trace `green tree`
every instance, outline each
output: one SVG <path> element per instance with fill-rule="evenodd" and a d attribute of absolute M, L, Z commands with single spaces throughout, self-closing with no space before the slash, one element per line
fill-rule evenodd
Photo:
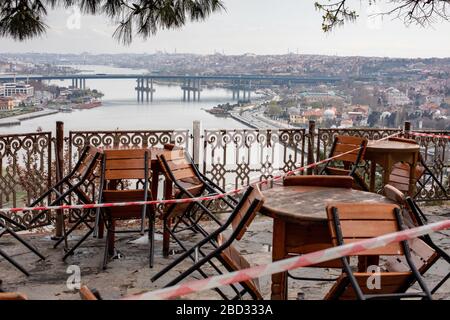
<path fill-rule="evenodd" d="M 105 15 L 113 21 L 117 26 L 113 36 L 123 43 L 128 44 L 132 41 L 133 35 L 137 35 L 146 38 L 154 34 L 161 29 L 173 29 L 183 27 L 187 21 L 198 21 L 206 19 L 210 14 L 225 8 L 220 0 L 0 0 L 0 36 L 5 36 L 21 41 L 45 34 L 47 27 L 45 20 L 49 10 L 58 7 L 68 8 L 77 6 L 83 13 L 95 15 Z"/>

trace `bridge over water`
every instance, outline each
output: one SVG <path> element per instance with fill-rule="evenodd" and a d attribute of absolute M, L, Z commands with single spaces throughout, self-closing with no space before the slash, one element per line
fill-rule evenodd
<path fill-rule="evenodd" d="M 257 87 L 263 85 L 268 86 L 273 85 L 312 84 L 329 84 L 341 82 L 344 78 L 334 77 L 306 77 L 278 75 L 171 75 L 149 74 L 69 74 L 65 75 L 21 75 L 4 77 L 0 77 L 0 81 L 23 81 L 32 80 L 37 81 L 60 80 L 67 80 L 72 81 L 72 87 L 86 89 L 86 80 L 97 79 L 109 80 L 120 79 L 135 79 L 137 84 L 135 88 L 137 95 L 137 100 L 143 103 L 145 95 L 145 101 L 153 101 L 154 90 L 154 81 L 177 81 L 181 82 L 181 88 L 183 92 L 183 100 L 191 101 L 191 93 L 193 101 L 200 100 L 200 96 L 202 85 L 208 82 L 225 82 L 230 83 L 229 89 L 231 89 L 233 94 L 233 99 L 249 101 L 251 97 L 251 92 Z"/>

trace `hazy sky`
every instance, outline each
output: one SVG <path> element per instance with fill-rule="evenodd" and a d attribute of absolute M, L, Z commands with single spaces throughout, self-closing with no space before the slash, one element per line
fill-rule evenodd
<path fill-rule="evenodd" d="M 111 37 L 115 28 L 103 17 L 81 16 L 80 29 L 69 29 L 67 23 L 71 12 L 60 10 L 51 12 L 46 22 L 49 26 L 47 34 L 42 38 L 21 43 L 0 37 L 0 52 L 19 52 L 23 51 L 73 53 L 87 52 L 96 53 L 119 53 L 123 52 L 152 53 L 156 51 L 201 53 L 208 54 L 217 51 L 227 54 L 255 53 L 260 54 L 283 54 L 289 51 L 304 54 L 324 54 L 405 57 L 450 57 L 450 22 L 438 22 L 431 27 L 405 26 L 402 21 L 389 18 L 367 18 L 371 11 L 363 4 L 367 1 L 354 1 L 360 17 L 357 23 L 350 23 L 325 35 L 321 29 L 321 13 L 314 10 L 314 0 L 224 0 L 227 10 L 213 15 L 206 22 L 192 23 L 180 30 L 169 30 L 161 31 L 155 36 L 145 41 L 137 37 L 131 46 L 123 46 Z M 379 4 L 378 10 L 387 9 Z"/>

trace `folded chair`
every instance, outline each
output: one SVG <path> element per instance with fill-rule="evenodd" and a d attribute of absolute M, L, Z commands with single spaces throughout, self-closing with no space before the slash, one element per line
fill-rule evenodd
<path fill-rule="evenodd" d="M 241 200 L 235 208 L 225 223 L 205 238 L 200 241 L 194 246 L 185 252 L 168 266 L 154 276 L 151 280 L 155 281 L 178 264 L 188 258 L 194 261 L 193 265 L 166 285 L 168 287 L 176 284 L 187 277 L 195 271 L 199 272 L 202 277 L 206 278 L 209 276 L 201 269 L 205 264 L 209 264 L 217 273 L 222 274 L 222 270 L 213 262 L 213 258 L 217 260 L 230 272 L 235 271 L 251 266 L 248 262 L 240 253 L 238 249 L 233 246 L 233 242 L 241 240 L 253 219 L 264 203 L 264 199 L 258 187 L 256 186 L 247 189 Z M 233 285 L 231 287 L 236 294 L 233 299 L 241 298 L 245 293 L 249 293 L 253 299 L 262 299 L 259 287 L 258 281 L 255 279 L 239 283 L 244 288 L 240 289 Z M 219 289 L 215 289 L 225 300 L 229 297 Z M 210 252 L 206 252 L 205 246 L 213 247 Z M 225 231 L 231 228 L 229 237 L 225 235 Z"/>
<path fill-rule="evenodd" d="M 102 162 L 101 179 L 100 183 L 99 198 L 99 203 L 129 202 L 136 201 L 147 201 L 151 199 L 151 193 L 149 185 L 151 162 L 150 152 L 145 149 L 131 149 L 127 150 L 105 150 Z M 107 233 L 103 265 L 105 269 L 110 256 L 114 255 L 114 237 L 115 233 L 129 233 L 138 232 L 143 235 L 145 231 L 145 219 L 148 218 L 149 222 L 148 236 L 149 242 L 149 265 L 153 268 L 154 248 L 154 206 L 149 205 L 137 206 L 113 207 L 97 209 L 96 218 L 96 225 L 97 229 L 101 220 L 107 229 Z M 116 221 L 123 220 L 134 220 L 139 218 L 141 221 L 139 229 L 129 229 L 115 230 Z M 136 181 L 136 189 L 123 189 L 127 181 Z"/>
<path fill-rule="evenodd" d="M 19 236 L 7 223 L 11 225 L 15 225 L 21 228 L 23 227 L 21 226 L 4 215 L 0 214 L 0 239 L 4 235 L 8 233 L 18 241 L 39 257 L 40 259 L 45 260 L 45 257 L 33 246 Z M 2 257 L 13 265 L 28 277 L 29 275 L 28 271 L 15 260 L 4 251 L 0 247 L 0 256 Z"/>
<path fill-rule="evenodd" d="M 64 177 L 49 189 L 37 198 L 34 202 L 29 205 L 31 207 L 39 205 L 45 198 L 49 197 L 53 197 L 53 198 L 48 205 L 51 206 L 64 203 L 66 204 L 70 204 L 70 197 L 74 195 L 77 196 L 81 203 L 93 203 L 93 201 L 82 189 L 83 184 L 89 179 L 99 162 L 102 151 L 99 149 L 92 146 L 86 146 L 81 153 L 78 161 L 74 167 L 68 175 Z M 47 212 L 43 211 L 34 217 L 30 222 L 30 226 L 41 219 Z"/>
<path fill-rule="evenodd" d="M 63 178 L 33 202 L 29 206 L 35 206 L 48 197 L 53 198 L 48 205 L 51 206 L 71 203 L 71 197 L 76 196 L 78 202 L 84 204 L 90 204 L 95 203 L 95 199 L 87 194 L 83 189 L 85 183 L 93 180 L 96 169 L 101 159 L 102 151 L 92 146 L 84 147 L 76 164 L 69 174 Z M 54 244 L 54 248 L 64 241 L 66 252 L 62 260 L 64 260 L 73 253 L 75 249 L 81 245 L 93 231 L 93 226 L 88 222 L 92 215 L 92 210 L 84 210 L 83 214 L 77 215 L 77 221 L 67 231 L 64 221 L 63 236 Z M 72 248 L 68 248 L 68 239 L 71 233 L 77 229 L 83 223 L 90 231 L 76 243 Z M 47 211 L 42 211 L 32 219 L 29 224 L 31 226 L 45 215 Z M 72 212 L 76 215 L 76 210 Z"/>
<path fill-rule="evenodd" d="M 320 174 L 333 175 L 347 175 L 353 177 L 354 181 L 353 188 L 365 191 L 369 191 L 369 189 L 363 178 L 358 174 L 357 170 L 358 166 L 363 159 L 367 144 L 367 139 L 365 138 L 350 136 L 336 136 L 335 138 L 328 157 L 333 157 L 341 155 L 340 157 L 332 161 L 326 163 Z M 339 161 L 343 162 L 343 168 L 335 167 L 330 164 Z"/>
<path fill-rule="evenodd" d="M 411 198 L 413 197 L 405 196 L 401 191 L 390 185 L 386 185 L 384 188 L 385 195 L 390 199 L 397 202 L 401 206 L 403 207 L 404 219 L 410 227 L 418 227 L 426 224 L 422 210 L 418 207 L 416 202 Z M 418 238 L 422 241 L 431 249 L 427 250 L 427 257 L 425 260 L 422 256 L 421 260 L 425 262 L 419 270 L 422 275 L 435 263 L 441 258 L 447 262 L 450 266 L 450 255 L 437 245 L 435 243 L 429 235 L 425 235 Z M 431 290 L 431 294 L 434 294 L 450 277 L 450 270 L 436 286 Z M 420 247 L 425 247 L 422 243 Z M 422 253 L 426 249 L 422 249 Z"/>
<path fill-rule="evenodd" d="M 411 257 L 411 250 L 407 241 L 402 241 L 398 243 L 392 243 L 386 246 L 357 253 L 353 256 L 403 256 L 409 269 L 401 272 L 386 272 L 382 270 L 378 273 L 369 272 L 369 270 L 362 270 L 354 271 L 350 263 L 350 257 L 342 257 L 343 272 L 324 299 L 396 299 L 418 297 L 432 299 L 431 294 Z M 337 246 L 375 237 L 405 229 L 399 206 L 388 204 L 357 204 L 335 203 L 327 206 L 327 213 L 329 229 L 332 237 L 333 244 Z M 411 279 L 418 282 L 421 292 L 406 292 L 411 283 Z M 374 277 L 378 277 L 380 286 L 376 286 L 376 281 L 371 281 Z"/>
<path fill-rule="evenodd" d="M 321 176 L 317 175 L 311 176 L 302 176 L 290 176 L 286 177 L 283 181 L 283 186 L 314 186 L 321 187 L 340 188 L 344 188 L 351 189 L 354 182 L 353 178 L 350 176 Z M 336 278 L 303 277 L 298 276 L 294 276 L 291 272 L 288 272 L 288 277 L 296 280 L 307 281 L 336 281 Z M 309 267 L 326 268 L 337 268 L 342 269 L 342 264 L 340 260 L 334 260 L 315 265 Z M 330 246 L 332 245 L 330 242 Z"/>
<path fill-rule="evenodd" d="M 88 286 L 84 285 L 80 287 L 79 293 L 82 300 L 103 300 L 99 292 L 95 289 L 93 289 L 91 290 Z"/>
<path fill-rule="evenodd" d="M 419 162 L 415 169 L 415 182 L 418 187 L 415 194 L 411 196 L 415 198 L 421 193 L 429 182 L 432 181 L 436 184 L 440 191 L 444 196 L 445 198 L 449 198 L 449 196 L 446 189 L 439 180 L 434 174 L 428 166 L 420 153 L 419 154 Z M 394 164 L 389 178 L 389 184 L 393 186 L 406 195 L 409 191 L 410 167 L 408 163 L 399 162 L 399 163 Z M 403 138 L 394 137 L 389 139 L 391 141 L 397 141 L 406 143 L 417 144 L 416 140 Z"/>
<path fill-rule="evenodd" d="M 168 144 L 163 147 L 171 153 L 158 156 L 158 161 L 166 180 L 166 182 L 174 186 L 172 198 L 178 199 L 185 198 L 193 198 L 205 195 L 213 195 L 226 192 L 208 178 L 201 174 L 189 155 L 184 149 Z M 208 201 L 204 203 L 197 202 L 173 204 L 165 207 L 162 215 L 163 225 L 163 252 L 164 256 L 168 256 L 171 236 L 179 243 L 176 233 L 189 229 L 195 232 L 199 232 L 207 237 L 207 233 L 198 222 L 206 215 L 220 226 L 221 223 L 214 214 L 210 211 L 209 207 L 212 201 Z M 228 207 L 232 209 L 236 206 L 237 202 L 233 197 L 228 196 L 221 199 Z"/>
<path fill-rule="evenodd" d="M 0 292 L 0 301 L 13 301 L 24 300 L 28 300 L 27 296 L 23 294 L 15 292 Z"/>

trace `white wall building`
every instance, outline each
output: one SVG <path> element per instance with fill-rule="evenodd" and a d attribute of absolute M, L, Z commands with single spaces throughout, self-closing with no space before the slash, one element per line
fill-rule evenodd
<path fill-rule="evenodd" d="M 411 101 L 406 94 L 395 88 L 391 87 L 384 91 L 384 94 L 388 105 L 393 106 L 397 106 L 406 105 L 411 103 Z"/>
<path fill-rule="evenodd" d="M 34 89 L 31 85 L 23 83 L 4 83 L 3 85 L 4 89 L 3 96 L 0 88 L 0 96 L 10 97 L 19 96 L 32 97 L 34 94 Z"/>
<path fill-rule="evenodd" d="M 4 97 L 5 95 L 5 87 L 1 82 L 0 84 L 0 97 Z"/>

